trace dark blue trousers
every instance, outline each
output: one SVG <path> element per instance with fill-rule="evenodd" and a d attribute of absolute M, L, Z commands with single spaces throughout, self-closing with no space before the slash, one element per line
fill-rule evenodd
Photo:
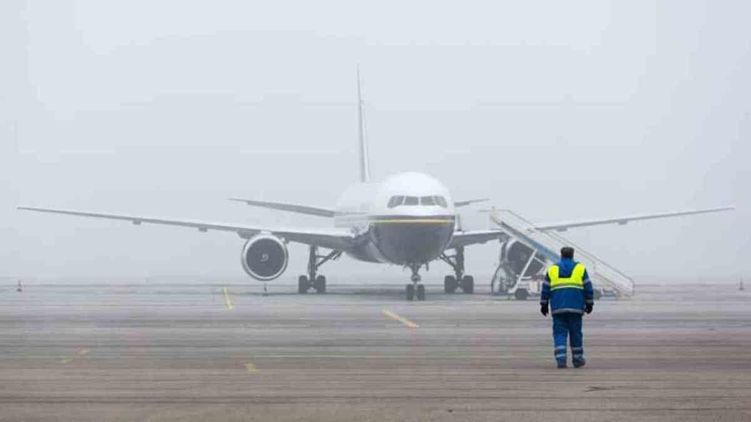
<path fill-rule="evenodd" d="M 559 362 L 566 362 L 567 356 L 567 340 L 569 340 L 573 359 L 575 361 L 583 359 L 582 315 L 575 313 L 562 313 L 553 315 L 553 334 L 555 349 L 555 359 Z"/>

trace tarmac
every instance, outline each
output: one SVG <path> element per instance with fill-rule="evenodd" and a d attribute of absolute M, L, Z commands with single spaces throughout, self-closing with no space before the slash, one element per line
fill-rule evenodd
<path fill-rule="evenodd" d="M 405 302 L 402 285 L 353 286 L 356 282 L 329 285 L 327 295 L 297 295 L 294 286 L 270 285 L 268 297 L 256 283 L 238 284 L 111 284 L 103 281 L 99 284 L 30 284 L 18 293 L 14 282 L 0 287 L 0 420 L 53 421 L 207 420 L 310 421 L 543 421 L 732 421 L 751 420 L 751 293 L 732 285 L 640 285 L 636 296 L 628 300 L 600 300 L 585 321 L 586 368 L 555 369 L 549 318 L 540 316 L 536 300 L 518 302 L 481 293 L 446 295 L 438 285 L 427 285 L 427 302 Z"/>

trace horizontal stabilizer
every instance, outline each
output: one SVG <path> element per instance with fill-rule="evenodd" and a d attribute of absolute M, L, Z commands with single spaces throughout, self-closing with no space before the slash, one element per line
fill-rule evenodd
<path fill-rule="evenodd" d="M 477 203 L 485 202 L 489 200 L 488 198 L 483 198 L 479 199 L 474 199 L 454 202 L 454 206 L 457 207 L 462 207 Z"/>
<path fill-rule="evenodd" d="M 303 214 L 312 215 L 323 217 L 334 217 L 335 213 L 333 210 L 302 205 L 263 201 L 239 198 L 230 198 L 228 200 L 246 203 L 247 205 L 259 207 L 279 210 Z"/>

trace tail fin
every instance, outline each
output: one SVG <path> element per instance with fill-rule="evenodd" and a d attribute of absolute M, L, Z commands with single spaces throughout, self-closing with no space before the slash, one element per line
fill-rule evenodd
<path fill-rule="evenodd" d="M 360 164 L 360 182 L 365 183 L 370 182 L 370 173 L 368 151 L 364 130 L 363 110 L 363 106 L 361 86 L 359 64 L 357 67 L 357 83 L 358 105 L 358 128 L 359 142 Z"/>

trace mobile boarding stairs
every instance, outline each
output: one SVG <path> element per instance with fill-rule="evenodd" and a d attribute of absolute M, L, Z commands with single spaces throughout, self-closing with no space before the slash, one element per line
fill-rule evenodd
<path fill-rule="evenodd" d="M 490 215 L 491 220 L 500 228 L 504 235 L 501 239 L 500 261 L 491 281 L 491 293 L 498 295 L 507 295 L 523 301 L 530 296 L 535 296 L 540 294 L 547 267 L 559 260 L 559 251 L 564 246 L 574 247 L 576 251 L 576 260 L 586 265 L 589 276 L 593 283 L 595 299 L 605 296 L 619 298 L 629 297 L 634 294 L 635 288 L 633 279 L 596 256 L 555 232 L 537 230 L 534 224 L 512 211 L 493 209 Z"/>

